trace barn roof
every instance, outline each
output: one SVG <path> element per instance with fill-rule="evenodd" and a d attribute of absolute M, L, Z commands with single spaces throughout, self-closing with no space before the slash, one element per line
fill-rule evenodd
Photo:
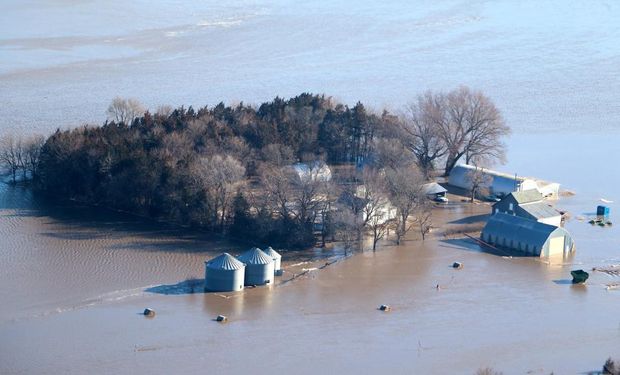
<path fill-rule="evenodd" d="M 228 253 L 223 253 L 223 254 L 206 262 L 206 267 L 211 269 L 230 270 L 236 270 L 244 268 L 245 266 L 244 264 L 232 256 Z"/>
<path fill-rule="evenodd" d="M 509 241 L 519 242 L 535 246 L 541 248 L 553 232 L 557 230 L 565 231 L 563 229 L 522 217 L 510 215 L 502 213 L 496 213 L 490 217 L 482 232 L 484 236 L 492 235 L 504 238 Z"/>

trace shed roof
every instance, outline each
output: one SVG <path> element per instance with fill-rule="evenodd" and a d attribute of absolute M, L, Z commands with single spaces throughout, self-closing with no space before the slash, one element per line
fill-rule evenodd
<path fill-rule="evenodd" d="M 561 228 L 546 224 L 522 217 L 510 215 L 502 213 L 496 213 L 490 217 L 482 232 L 485 235 L 489 235 L 498 236 L 505 239 L 528 244 L 541 248 L 553 232 L 557 230 L 566 232 Z"/>
<path fill-rule="evenodd" d="M 560 216 L 560 213 L 552 207 L 542 202 L 538 203 L 532 203 L 528 204 L 520 205 L 521 208 L 538 219 L 548 218 L 553 217 Z"/>
<path fill-rule="evenodd" d="M 251 249 L 238 256 L 238 260 L 248 265 L 261 265 L 268 264 L 273 262 L 273 258 L 258 248 L 255 247 Z"/>
<path fill-rule="evenodd" d="M 228 270 L 236 270 L 244 268 L 245 266 L 244 264 L 232 256 L 228 253 L 223 253 L 217 257 L 210 260 L 206 262 L 206 267 L 211 269 Z"/>
<path fill-rule="evenodd" d="M 445 188 L 439 184 L 435 182 L 431 182 L 433 183 L 428 183 L 423 185 L 422 188 L 425 194 L 427 195 L 444 193 L 448 191 Z"/>
<path fill-rule="evenodd" d="M 273 259 L 280 258 L 282 258 L 282 256 L 271 247 L 268 247 L 264 252 Z"/>
<path fill-rule="evenodd" d="M 520 204 L 524 204 L 536 202 L 539 202 L 543 200 L 543 195 L 538 191 L 534 189 L 519 191 L 510 193 L 514 198 L 516 202 Z"/>

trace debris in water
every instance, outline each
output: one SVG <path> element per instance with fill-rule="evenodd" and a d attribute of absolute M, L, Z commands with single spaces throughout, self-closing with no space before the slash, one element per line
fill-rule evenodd
<path fill-rule="evenodd" d="M 387 305 L 384 304 L 379 307 L 379 310 L 386 312 L 387 312 L 391 311 L 391 307 L 388 305 Z"/>
<path fill-rule="evenodd" d="M 222 315 L 218 315 L 216 319 L 217 322 L 227 322 L 228 318 L 226 316 Z"/>
<path fill-rule="evenodd" d="M 611 290 L 620 288 L 620 283 L 609 283 L 611 284 L 606 284 L 606 288 L 607 290 Z"/>
<path fill-rule="evenodd" d="M 574 270 L 570 272 L 573 278 L 572 282 L 575 284 L 579 283 L 583 283 L 588 279 L 589 275 L 586 271 L 580 270 Z"/>
<path fill-rule="evenodd" d="M 611 200 L 609 200 L 602 198 L 599 199 L 604 203 L 608 203 L 606 204 L 613 203 L 613 201 Z"/>
<path fill-rule="evenodd" d="M 453 268 L 457 269 L 461 269 L 463 268 L 463 264 L 459 262 L 454 262 L 452 266 Z"/>
<path fill-rule="evenodd" d="M 149 317 L 153 317 L 155 316 L 155 312 L 154 310 L 150 308 L 146 308 L 143 313 L 143 315 Z"/>

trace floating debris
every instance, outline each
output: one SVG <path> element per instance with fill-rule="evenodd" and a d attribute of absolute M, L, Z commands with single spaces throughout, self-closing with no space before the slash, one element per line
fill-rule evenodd
<path fill-rule="evenodd" d="M 453 268 L 456 269 L 461 269 L 463 268 L 463 264 L 459 262 L 454 262 L 452 265 Z"/>
<path fill-rule="evenodd" d="M 228 320 L 228 318 L 226 316 L 222 315 L 218 315 L 216 319 L 217 322 L 227 322 Z"/>
<path fill-rule="evenodd" d="M 149 317 L 153 317 L 155 316 L 155 312 L 154 310 L 150 308 L 147 308 L 143 311 L 143 315 Z"/>
<path fill-rule="evenodd" d="M 606 288 L 607 290 L 611 290 L 620 288 L 620 283 L 609 283 L 611 284 L 606 284 Z"/>
<path fill-rule="evenodd" d="M 570 272 L 573 279 L 572 281 L 574 284 L 583 283 L 589 278 L 589 274 L 586 272 L 582 270 L 574 270 Z"/>
<path fill-rule="evenodd" d="M 388 305 L 383 304 L 383 306 L 382 304 L 379 308 L 380 311 L 388 312 L 391 311 L 391 307 Z"/>

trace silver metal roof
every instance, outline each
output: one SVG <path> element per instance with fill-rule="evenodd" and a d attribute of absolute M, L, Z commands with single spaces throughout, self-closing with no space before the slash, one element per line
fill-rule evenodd
<path fill-rule="evenodd" d="M 510 241 L 525 243 L 541 248 L 554 231 L 560 231 L 567 235 L 569 234 L 564 229 L 525 218 L 501 213 L 496 213 L 490 217 L 482 232 L 483 236 L 491 235 L 500 237 Z"/>
<path fill-rule="evenodd" d="M 245 266 L 244 264 L 232 256 L 228 253 L 223 253 L 223 254 L 206 262 L 206 267 L 211 269 L 228 270 L 236 270 L 244 268 Z"/>
<path fill-rule="evenodd" d="M 444 187 L 439 184 L 435 182 L 431 182 L 433 183 L 428 183 L 423 185 L 422 188 L 425 194 L 429 195 L 433 194 L 437 194 L 447 192 L 447 191 Z"/>
<path fill-rule="evenodd" d="M 271 247 L 268 247 L 264 252 L 273 259 L 282 258 L 282 256 Z"/>
<path fill-rule="evenodd" d="M 273 258 L 258 248 L 255 247 L 251 249 L 240 255 L 237 259 L 247 265 L 261 265 L 268 264 L 274 261 Z"/>
<path fill-rule="evenodd" d="M 519 191 L 511 193 L 517 203 L 522 204 L 530 203 L 539 202 L 543 200 L 543 195 L 538 191 L 534 189 L 529 189 L 531 190 Z"/>
<path fill-rule="evenodd" d="M 542 203 L 533 203 L 520 205 L 521 208 L 526 211 L 530 214 L 538 219 L 548 218 L 553 217 L 560 216 L 560 213 L 552 207 L 546 204 L 541 202 Z"/>

